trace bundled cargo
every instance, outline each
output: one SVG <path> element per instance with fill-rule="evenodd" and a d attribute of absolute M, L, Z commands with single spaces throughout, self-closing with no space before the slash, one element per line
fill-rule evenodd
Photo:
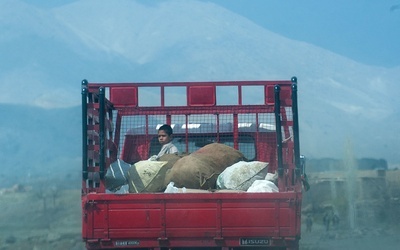
<path fill-rule="evenodd" d="M 111 164 L 107 171 L 105 175 L 105 183 L 107 190 L 112 191 L 110 192 L 115 192 L 121 188 L 122 186 L 127 184 L 127 175 L 129 168 L 130 170 L 131 165 L 127 163 L 120 159 L 117 159 L 116 161 Z"/>
<path fill-rule="evenodd" d="M 128 177 L 129 191 L 130 193 L 153 192 L 162 192 L 165 188 L 164 181 L 166 173 L 175 163 L 180 157 L 174 154 L 167 154 L 160 157 L 159 161 L 152 161 L 148 160 L 140 161 L 131 166 L 131 167 L 128 171 Z"/>
<path fill-rule="evenodd" d="M 245 191 L 252 185 L 254 181 L 258 180 L 262 180 L 266 177 L 268 168 L 268 163 L 259 161 L 254 161 L 250 162 L 240 161 L 227 168 L 221 173 L 217 179 L 217 188 L 221 189 L 240 190 Z"/>
<path fill-rule="evenodd" d="M 219 175 L 229 166 L 245 159 L 244 155 L 239 151 L 226 145 L 219 143 L 212 143 L 203 147 L 189 155 L 185 156 L 178 160 L 166 175 L 164 185 L 167 186 L 170 182 L 174 182 L 176 187 L 184 187 L 194 189 L 216 189 L 216 181 Z"/>
<path fill-rule="evenodd" d="M 279 192 L 279 190 L 277 186 L 271 181 L 267 180 L 255 180 L 252 185 L 248 188 L 247 192 Z"/>

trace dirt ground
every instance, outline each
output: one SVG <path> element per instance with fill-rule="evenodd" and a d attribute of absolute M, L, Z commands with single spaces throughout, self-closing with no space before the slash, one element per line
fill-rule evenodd
<path fill-rule="evenodd" d="M 358 229 L 354 230 L 344 229 L 332 229 L 328 231 L 322 223 L 313 223 L 312 230 L 311 232 L 307 232 L 306 228 L 302 226 L 302 238 L 300 242 L 300 249 L 305 250 L 334 250 L 339 249 L 346 250 L 350 249 L 363 250 L 386 250 L 399 249 L 400 241 L 399 234 L 400 236 L 400 229 L 391 227 L 381 228 Z"/>
<path fill-rule="evenodd" d="M 76 189 L 72 190 L 47 190 L 12 187 L 14 188 L 0 190 L 0 250 L 48 250 L 52 249 L 73 250 L 81 250 L 85 249 L 81 239 L 81 223 L 80 190 Z M 381 250 L 390 249 L 398 249 L 400 242 L 398 235 L 400 235 L 400 230 L 392 228 L 384 228 L 360 229 L 352 231 L 338 228 L 327 231 L 321 222 L 315 221 L 311 232 L 307 232 L 305 226 L 302 230 L 301 249 L 310 250 L 353 249 L 365 250 L 372 249 L 377 249 Z"/>
<path fill-rule="evenodd" d="M 16 191 L 10 188 L 1 190 L 0 195 L 0 250 L 51 250 L 55 249 L 76 250 L 85 249 L 81 239 L 81 225 L 80 190 L 58 190 L 52 191 L 22 190 Z"/>

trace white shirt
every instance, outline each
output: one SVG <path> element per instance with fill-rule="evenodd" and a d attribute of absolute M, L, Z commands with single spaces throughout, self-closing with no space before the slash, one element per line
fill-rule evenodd
<path fill-rule="evenodd" d="M 167 154 L 175 154 L 179 153 L 178 149 L 177 148 L 174 144 L 171 143 L 173 142 L 170 142 L 162 146 L 161 150 L 160 151 L 157 156 L 157 159 L 161 157 L 162 155 Z"/>

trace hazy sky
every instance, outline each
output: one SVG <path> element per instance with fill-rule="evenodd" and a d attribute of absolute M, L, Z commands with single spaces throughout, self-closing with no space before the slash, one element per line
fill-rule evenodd
<path fill-rule="evenodd" d="M 229 10 L 245 17 L 273 32 L 277 33 L 289 38 L 310 43 L 348 57 L 365 64 L 388 67 L 400 66 L 400 0 L 338 0 L 334 1 L 312 0 L 197 0 L 205 2 L 213 2 Z M 79 0 L 54 0 L 48 1 L 22 0 L 43 7 L 52 7 Z M 152 5 L 168 0 L 135 0 L 141 3 Z M 117 0 L 111 0 L 117 4 Z"/>
<path fill-rule="evenodd" d="M 333 1 L 311 0 L 201 0 L 205 2 L 213 2 L 241 15 L 249 19 L 271 31 L 285 36 L 289 38 L 304 41 L 324 48 L 366 64 L 388 67 L 400 66 L 400 0 L 339 0 Z"/>

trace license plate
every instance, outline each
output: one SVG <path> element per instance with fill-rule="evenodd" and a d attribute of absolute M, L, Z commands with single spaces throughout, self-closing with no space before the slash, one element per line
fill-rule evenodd
<path fill-rule="evenodd" d="M 117 241 L 115 242 L 115 246 L 127 246 L 138 245 L 140 244 L 138 240 L 130 240 L 126 241 Z"/>
<path fill-rule="evenodd" d="M 268 238 L 240 238 L 240 245 L 245 246 L 266 246 L 270 245 L 270 239 Z"/>

